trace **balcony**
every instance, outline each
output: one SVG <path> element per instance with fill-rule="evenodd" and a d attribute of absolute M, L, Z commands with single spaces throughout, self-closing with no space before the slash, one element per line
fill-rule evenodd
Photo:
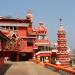
<path fill-rule="evenodd" d="M 47 40 L 36 40 L 35 43 L 35 45 L 42 46 L 46 45 L 50 45 L 50 42 Z"/>

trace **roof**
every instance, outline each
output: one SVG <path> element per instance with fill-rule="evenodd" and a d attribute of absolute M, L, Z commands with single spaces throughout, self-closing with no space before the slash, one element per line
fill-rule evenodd
<path fill-rule="evenodd" d="M 50 56 L 51 55 L 51 51 L 40 51 L 36 53 L 36 55 L 41 56 Z"/>
<path fill-rule="evenodd" d="M 32 22 L 28 19 L 24 19 L 14 18 L 10 18 L 0 17 L 0 22 L 4 22 L 9 23 L 7 22 L 11 23 L 15 23 L 13 22 L 18 23 L 30 23 Z"/>
<path fill-rule="evenodd" d="M 41 53 L 51 53 L 51 51 L 40 51 L 35 54 L 37 55 Z"/>

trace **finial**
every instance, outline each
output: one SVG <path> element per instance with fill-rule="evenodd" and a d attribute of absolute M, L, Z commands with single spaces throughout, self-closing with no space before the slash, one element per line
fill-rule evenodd
<path fill-rule="evenodd" d="M 62 20 L 60 17 L 59 21 L 61 22 Z"/>
<path fill-rule="evenodd" d="M 31 8 L 29 8 L 27 13 L 30 14 L 32 14 L 32 12 Z"/>
<path fill-rule="evenodd" d="M 31 8 L 29 8 L 27 14 L 27 16 L 26 17 L 32 21 L 33 19 L 32 11 Z"/>
<path fill-rule="evenodd" d="M 60 21 L 60 25 L 63 25 L 63 22 L 61 17 L 59 20 Z"/>
<path fill-rule="evenodd" d="M 62 19 L 60 17 L 59 22 L 60 20 L 60 26 L 59 31 L 64 31 L 64 27 Z"/>

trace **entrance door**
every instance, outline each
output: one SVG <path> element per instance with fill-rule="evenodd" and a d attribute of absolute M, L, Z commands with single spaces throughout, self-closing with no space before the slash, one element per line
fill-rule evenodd
<path fill-rule="evenodd" d="M 19 60 L 22 61 L 28 61 L 28 60 L 33 58 L 33 53 L 31 52 L 25 53 L 27 52 L 23 52 L 19 54 Z"/>
<path fill-rule="evenodd" d="M 16 61 L 17 59 L 17 54 L 18 53 L 15 52 L 11 53 L 10 60 L 12 61 Z"/>

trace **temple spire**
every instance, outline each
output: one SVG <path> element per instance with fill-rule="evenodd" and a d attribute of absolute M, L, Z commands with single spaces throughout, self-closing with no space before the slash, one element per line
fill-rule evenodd
<path fill-rule="evenodd" d="M 56 63 L 58 66 L 58 64 L 62 66 L 70 66 L 70 62 L 69 64 L 70 61 L 69 58 L 70 60 L 69 53 L 67 50 L 68 49 L 67 45 L 66 34 L 64 29 L 64 25 L 62 19 L 59 19 L 60 23 L 60 25 L 57 35 L 57 52 L 56 61 L 57 59 Z"/>
<path fill-rule="evenodd" d="M 27 16 L 26 17 L 32 21 L 33 19 L 32 10 L 29 8 L 27 12 Z"/>
<path fill-rule="evenodd" d="M 64 31 L 64 26 L 63 21 L 60 17 L 59 21 L 60 23 L 59 31 Z"/>

